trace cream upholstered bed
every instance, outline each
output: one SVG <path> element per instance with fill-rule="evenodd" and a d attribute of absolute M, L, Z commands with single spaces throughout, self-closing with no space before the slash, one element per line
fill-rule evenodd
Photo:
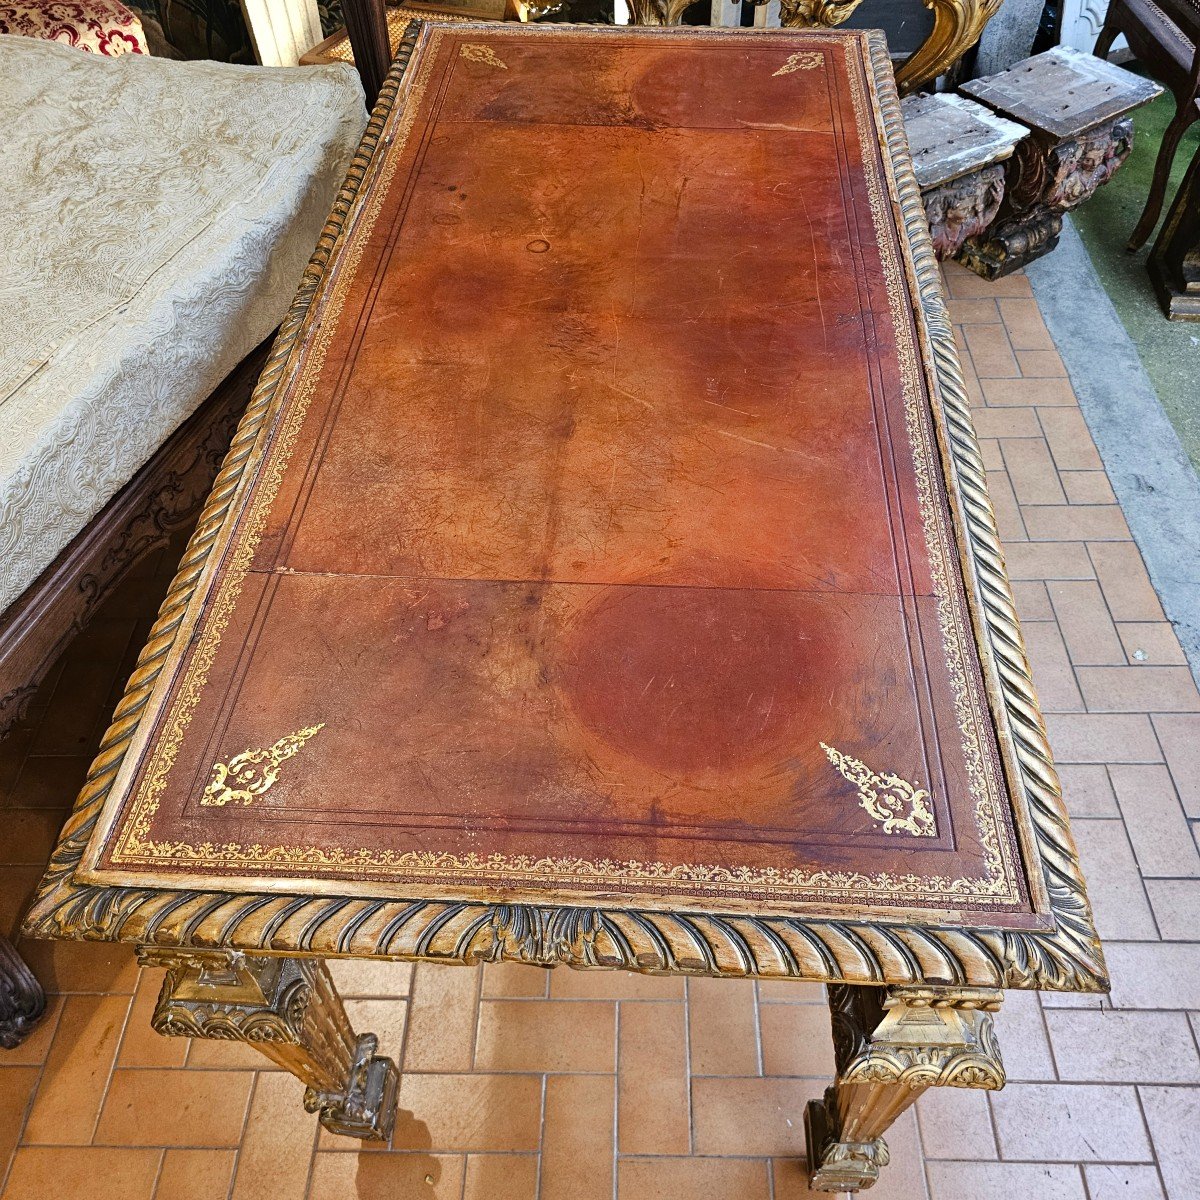
<path fill-rule="evenodd" d="M 350 65 L 272 69 L 127 56 L 108 59 L 36 39 L 0 36 L 0 204 L 4 271 L 0 283 L 0 612 L 13 603 L 249 352 L 280 323 L 367 121 L 359 78 Z"/>

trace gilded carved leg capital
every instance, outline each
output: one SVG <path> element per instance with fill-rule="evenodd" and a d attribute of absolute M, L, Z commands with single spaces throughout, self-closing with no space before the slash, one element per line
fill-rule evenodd
<path fill-rule="evenodd" d="M 882 1134 L 931 1085 L 996 1089 L 1004 1085 L 1003 1068 L 993 1029 L 993 1013 L 999 1008 L 1001 994 L 993 989 L 905 987 L 887 989 L 835 984 L 829 988 L 837 1073 L 835 1083 L 820 1101 L 810 1101 L 805 1117 L 812 1188 L 824 1191 L 856 1191 L 872 1186 L 889 1157 Z"/>
<path fill-rule="evenodd" d="M 388 1140 L 395 1119 L 397 1072 L 392 1060 L 375 1054 L 377 1040 L 373 1034 L 355 1035 L 323 960 L 310 958 L 258 957 L 232 951 L 197 951 L 142 947 L 138 956 L 143 965 L 166 967 L 166 978 L 152 1018 L 152 1027 L 163 1035 L 246 1041 L 306 1084 L 304 1107 L 334 1133 L 368 1139 Z"/>

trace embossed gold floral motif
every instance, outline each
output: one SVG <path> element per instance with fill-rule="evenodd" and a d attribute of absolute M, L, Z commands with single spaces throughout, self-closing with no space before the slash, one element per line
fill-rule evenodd
<path fill-rule="evenodd" d="M 460 46 L 460 57 L 475 62 L 507 70 L 507 64 L 502 61 L 488 45 L 468 43 Z"/>
<path fill-rule="evenodd" d="M 231 758 L 228 763 L 216 762 L 212 769 L 212 775 L 199 803 L 206 806 L 223 806 L 231 802 L 247 804 L 270 789 L 278 779 L 282 764 L 297 754 L 304 744 L 324 726 L 322 722 L 287 735 L 266 749 L 249 749 Z"/>
<path fill-rule="evenodd" d="M 842 776 L 857 787 L 860 804 L 872 818 L 881 824 L 885 833 L 901 831 L 920 837 L 931 837 L 937 834 L 928 791 L 892 773 L 874 773 L 862 762 L 822 742 L 821 746 L 832 764 Z"/>
<path fill-rule="evenodd" d="M 824 64 L 824 54 L 813 51 L 802 51 L 791 54 L 779 69 L 774 72 L 772 77 L 781 76 L 798 71 L 816 69 Z"/>

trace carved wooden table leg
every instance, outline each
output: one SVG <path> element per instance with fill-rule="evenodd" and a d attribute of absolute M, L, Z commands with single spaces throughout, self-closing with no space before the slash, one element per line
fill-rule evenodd
<path fill-rule="evenodd" d="M 143 965 L 167 967 L 167 974 L 151 1023 L 160 1034 L 246 1041 L 307 1084 L 303 1105 L 331 1132 L 348 1136 L 387 1141 L 394 1124 L 398 1075 L 392 1060 L 375 1054 L 377 1040 L 374 1034 L 355 1035 L 323 960 L 314 958 L 260 957 L 229 951 L 203 951 L 142 947 L 138 955 Z"/>
<path fill-rule="evenodd" d="M 0 936 L 0 1048 L 12 1049 L 19 1045 L 42 1017 L 45 1007 L 45 995 L 39 983 L 8 939 Z"/>
<path fill-rule="evenodd" d="M 889 1159 L 884 1132 L 931 1085 L 998 1089 L 1004 1085 L 1004 1071 L 994 1035 L 992 1014 L 1000 1007 L 1001 992 L 990 989 L 911 987 L 879 988 L 833 984 L 829 989 L 837 1072 L 834 1086 L 827 1090 L 823 1101 L 810 1101 L 805 1116 L 811 1187 L 827 1192 L 855 1191 L 872 1186 Z"/>

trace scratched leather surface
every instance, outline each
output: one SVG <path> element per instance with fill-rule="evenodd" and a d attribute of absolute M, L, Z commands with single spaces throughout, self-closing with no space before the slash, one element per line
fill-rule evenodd
<path fill-rule="evenodd" d="M 890 305 L 904 272 L 890 207 L 872 206 L 871 181 L 886 189 L 859 37 L 445 28 L 418 52 L 371 226 L 303 382 L 292 384 L 271 453 L 282 474 L 258 533 L 243 519 L 234 540 L 251 562 L 226 609 L 214 591 L 204 609 L 212 662 L 188 661 L 195 701 L 185 722 L 162 721 L 101 865 L 160 875 L 202 869 L 216 878 L 343 879 L 383 891 L 678 898 L 683 904 L 715 895 L 819 909 L 834 900 L 1018 914 L 1029 907 L 958 577 L 927 395 L 916 368 L 911 308 Z M 201 804 L 214 764 L 320 724 L 249 803 Z M 927 790 L 932 830 L 889 832 L 823 744 L 881 775 Z M 940 903 L 929 897 L 957 879 L 972 885 Z M 780 70 L 816 50 L 818 65 Z M 297 412 L 291 448 L 280 432 Z"/>

